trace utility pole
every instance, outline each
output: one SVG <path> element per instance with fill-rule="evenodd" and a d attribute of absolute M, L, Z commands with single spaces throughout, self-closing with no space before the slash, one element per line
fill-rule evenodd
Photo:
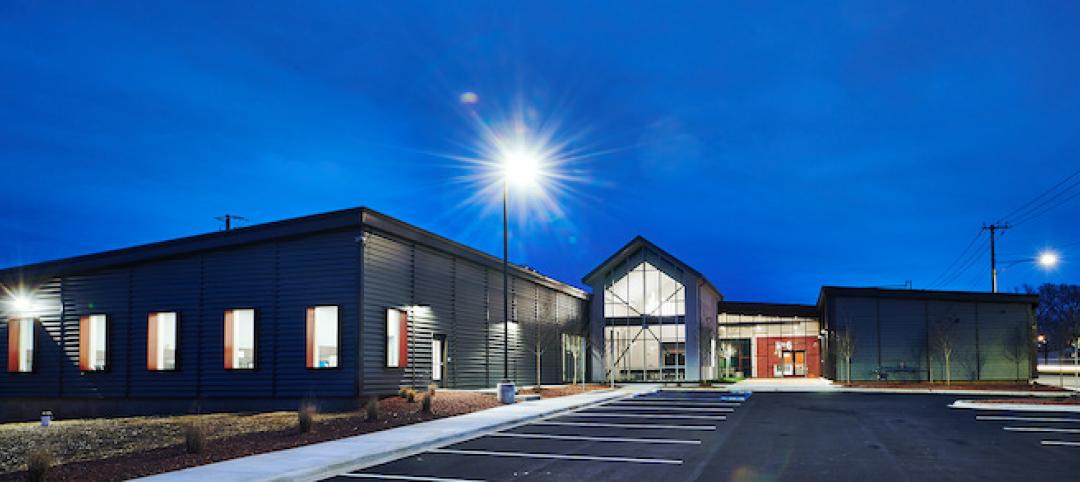
<path fill-rule="evenodd" d="M 992 290 L 993 293 L 997 293 L 997 282 L 996 259 L 996 248 L 995 244 L 996 238 L 996 231 L 1000 230 L 1003 231 L 1011 227 L 1006 223 L 1002 224 L 992 224 L 982 226 L 982 230 L 988 230 L 990 233 L 990 255 Z"/>
<path fill-rule="evenodd" d="M 223 216 L 215 217 L 215 219 L 224 222 L 224 230 L 229 232 L 232 228 L 232 221 L 246 221 L 246 218 L 236 215 L 226 214 Z"/>

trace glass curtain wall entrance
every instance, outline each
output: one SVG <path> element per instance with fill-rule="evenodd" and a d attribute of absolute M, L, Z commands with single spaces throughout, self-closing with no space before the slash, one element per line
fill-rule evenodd
<path fill-rule="evenodd" d="M 648 261 L 640 261 L 630 269 L 607 281 L 604 294 L 605 336 L 605 359 L 607 363 L 608 376 L 618 381 L 640 381 L 685 380 L 686 374 L 685 288 L 678 280 Z"/>

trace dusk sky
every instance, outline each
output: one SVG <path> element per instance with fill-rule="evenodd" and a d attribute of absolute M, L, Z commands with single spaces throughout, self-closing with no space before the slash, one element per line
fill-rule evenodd
<path fill-rule="evenodd" d="M 495 255 L 501 255 L 500 207 L 476 198 L 476 165 L 462 160 L 484 153 L 482 124 L 497 130 L 520 111 L 530 132 L 550 132 L 566 157 L 557 211 L 523 213 L 517 192 L 510 259 L 572 284 L 638 233 L 704 273 L 729 300 L 814 303 L 821 285 L 932 287 L 989 291 L 987 236 L 976 237 L 982 223 L 1003 220 L 1017 224 L 998 240 L 1003 292 L 1025 283 L 1080 282 L 1080 196 L 1080 135 L 1080 5 L 1074 2 L 921 2 L 905 5 L 893 2 L 610 2 L 330 2 L 84 2 L 11 0 L 0 3 L 0 156 L 6 188 L 0 191 L 0 266 L 11 266 L 215 231 L 224 212 L 245 216 L 248 225 L 363 205 Z M 1048 274 L 1031 263 L 1009 264 L 1047 248 L 1059 250 L 1063 264 Z M 1012 212 L 1068 177 L 1060 188 L 1020 212 Z M 477 103 L 462 103 L 465 92 L 476 93 Z"/>

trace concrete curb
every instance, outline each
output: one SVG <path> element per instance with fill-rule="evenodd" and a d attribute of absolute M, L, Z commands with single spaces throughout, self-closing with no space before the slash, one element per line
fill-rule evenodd
<path fill-rule="evenodd" d="M 977 401 L 969 400 L 958 400 L 949 405 L 950 408 L 959 409 L 995 410 L 1014 411 L 1037 412 L 1053 412 L 1080 413 L 1080 405 L 1047 405 L 1035 404 L 1013 403 L 981 403 Z"/>
<path fill-rule="evenodd" d="M 1071 397 L 1076 394 L 1072 392 L 1017 391 L 997 390 L 929 389 L 882 388 L 862 388 L 842 387 L 831 391 L 836 392 L 859 393 L 920 394 L 936 394 L 957 395 L 980 396 L 1016 396 L 1039 397 Z"/>
<path fill-rule="evenodd" d="M 654 391 L 656 387 L 625 387 L 551 399 L 552 408 L 535 407 L 543 402 L 528 402 L 471 413 L 352 437 L 233 459 L 156 475 L 137 480 L 160 482 L 177 482 L 217 480 L 246 481 L 306 481 L 317 480 L 379 464 L 442 446 L 449 445 L 474 438 L 482 434 L 500 430 L 550 416 L 588 406 L 638 394 Z M 466 429 L 455 430 L 452 425 L 466 417 L 480 419 Z M 501 409 L 526 411 L 518 416 L 492 413 Z M 451 426 L 447 428 L 437 428 L 436 424 Z M 304 461 L 299 464 L 289 462 Z"/>

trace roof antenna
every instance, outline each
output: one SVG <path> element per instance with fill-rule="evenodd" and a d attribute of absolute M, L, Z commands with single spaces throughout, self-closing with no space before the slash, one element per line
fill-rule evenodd
<path fill-rule="evenodd" d="M 232 221 L 246 221 L 247 218 L 237 215 L 230 214 L 226 214 L 223 216 L 215 217 L 215 219 L 224 223 L 224 230 L 229 232 L 232 228 Z"/>

